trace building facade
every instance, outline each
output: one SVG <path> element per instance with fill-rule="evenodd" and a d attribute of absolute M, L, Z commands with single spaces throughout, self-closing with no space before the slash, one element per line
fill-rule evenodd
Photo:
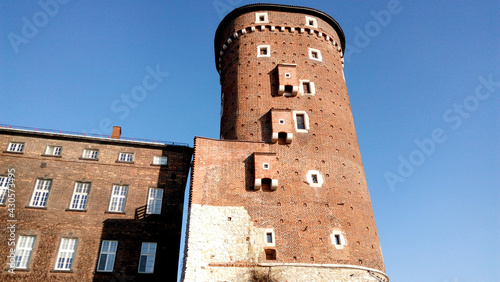
<path fill-rule="evenodd" d="M 192 156 L 192 148 L 185 145 L 176 145 L 120 139 L 120 128 L 115 127 L 111 138 L 104 138 L 6 128 L 0 128 L 0 221 L 8 227 L 1 230 L 0 254 L 4 263 L 0 277 L 0 281 L 149 281 L 154 280 L 175 281 L 177 274 L 184 193 Z"/>
<path fill-rule="evenodd" d="M 190 192 L 188 222 L 184 262 L 183 281 L 387 281 L 380 245 L 365 177 L 343 72 L 345 41 L 342 29 L 332 17 L 318 10 L 303 7 L 268 4 L 252 4 L 235 9 L 222 20 L 215 34 L 215 58 L 221 85 L 221 140 L 196 137 Z"/>

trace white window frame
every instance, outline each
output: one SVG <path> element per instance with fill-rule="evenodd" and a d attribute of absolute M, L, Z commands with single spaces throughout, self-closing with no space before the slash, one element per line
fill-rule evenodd
<path fill-rule="evenodd" d="M 307 26 L 311 27 L 316 28 L 318 27 L 317 20 L 318 19 L 311 17 L 307 16 L 305 17 L 306 21 L 306 26 Z M 313 24 L 310 23 L 312 20 Z"/>
<path fill-rule="evenodd" d="M 309 58 L 313 60 L 320 61 L 322 61 L 322 58 L 321 51 L 317 49 L 309 48 L 308 47 Z M 313 53 L 316 53 L 317 55 L 316 59 L 313 55 Z"/>
<path fill-rule="evenodd" d="M 311 96 L 316 94 L 315 83 L 309 80 L 300 80 L 300 86 L 299 90 L 302 95 L 311 95 Z M 309 87 L 310 93 L 305 93 L 303 87 L 304 83 L 309 83 Z"/>
<path fill-rule="evenodd" d="M 279 119 L 278 123 L 281 124 L 285 124 L 285 119 Z"/>
<path fill-rule="evenodd" d="M 34 236 L 28 236 L 20 235 L 18 239 L 18 242 L 16 246 L 15 259 L 15 268 L 18 269 L 26 269 L 28 268 L 32 253 L 36 237 Z"/>
<path fill-rule="evenodd" d="M 45 151 L 45 155 L 56 156 L 61 156 L 62 148 L 62 146 L 48 145 L 47 146 Z"/>
<path fill-rule="evenodd" d="M 126 199 L 128 191 L 128 186 L 124 185 L 113 185 L 112 192 L 109 205 L 108 211 L 113 212 L 124 212 L 125 209 Z"/>
<path fill-rule="evenodd" d="M 123 162 L 133 162 L 134 158 L 134 154 L 129 152 L 120 152 L 118 159 L 118 161 Z"/>
<path fill-rule="evenodd" d="M 343 249 L 346 244 L 346 241 L 341 231 L 335 230 L 335 232 L 334 230 L 330 236 L 332 244 L 333 245 L 334 245 L 336 249 Z M 340 244 L 337 244 L 336 240 L 336 236 L 338 236 L 340 241 Z"/>
<path fill-rule="evenodd" d="M 296 132 L 303 133 L 307 133 L 309 130 L 309 119 L 307 113 L 304 111 L 293 111 L 293 117 L 295 125 L 295 128 Z M 304 123 L 305 129 L 298 129 L 297 124 L 297 115 L 303 115 L 304 117 Z"/>
<path fill-rule="evenodd" d="M 74 258 L 77 245 L 78 241 L 78 239 L 74 238 L 61 238 L 58 254 L 55 265 L 55 270 L 59 270 L 70 271 L 72 268 L 74 262 Z"/>
<path fill-rule="evenodd" d="M 114 268 L 114 265 L 115 261 L 118 242 L 119 241 L 111 240 L 103 240 L 101 244 L 101 246 L 97 268 L 98 273 L 99 272 L 112 272 Z"/>
<path fill-rule="evenodd" d="M 141 248 L 141 252 L 139 261 L 138 270 L 139 273 L 154 273 L 155 258 L 156 254 L 157 244 L 156 242 L 142 242 Z M 142 266 L 141 263 L 145 263 Z"/>
<path fill-rule="evenodd" d="M 24 152 L 24 148 L 25 144 L 22 142 L 9 142 L 9 144 L 7 150 L 9 152 L 21 153 Z"/>
<path fill-rule="evenodd" d="M 270 164 L 268 163 L 263 163 L 263 169 L 268 170 L 270 169 Z"/>
<path fill-rule="evenodd" d="M 306 176 L 307 182 L 311 187 L 317 187 L 317 188 L 321 187 L 324 182 L 323 176 L 321 175 L 319 171 L 315 170 L 309 170 Z M 316 175 L 317 182 L 315 183 L 313 180 L 313 175 Z"/>
<path fill-rule="evenodd" d="M 99 150 L 95 149 L 84 149 L 82 154 L 82 158 L 87 159 L 98 159 L 98 154 Z"/>
<path fill-rule="evenodd" d="M 6 205 L 6 202 L 9 189 L 10 180 L 8 176 L 0 176 L 0 206 L 5 205 Z"/>
<path fill-rule="evenodd" d="M 291 78 L 291 73 L 285 73 L 284 76 L 285 74 L 285 78 Z"/>
<path fill-rule="evenodd" d="M 267 247 L 271 247 L 275 246 L 275 234 L 273 229 L 265 229 L 264 232 L 264 238 L 265 246 Z M 271 234 L 271 242 L 268 242 L 268 235 Z"/>
<path fill-rule="evenodd" d="M 270 57 L 271 55 L 270 45 L 258 45 L 257 48 L 257 57 Z M 261 50 L 264 48 L 266 48 L 266 54 L 264 55 L 261 54 Z"/>
<path fill-rule="evenodd" d="M 153 163 L 155 165 L 167 165 L 168 158 L 165 156 L 154 156 Z"/>
<path fill-rule="evenodd" d="M 161 214 L 163 195 L 164 189 L 160 188 L 149 188 L 148 199 L 146 214 Z"/>
<path fill-rule="evenodd" d="M 30 203 L 30 207 L 46 207 L 52 183 L 52 180 L 38 179 L 37 179 Z"/>
<path fill-rule="evenodd" d="M 89 193 L 90 191 L 91 183 L 87 182 L 76 182 L 70 204 L 70 208 L 68 209 L 77 210 L 85 210 L 88 200 Z"/>
<path fill-rule="evenodd" d="M 266 12 L 258 12 L 256 13 L 255 14 L 256 18 L 255 23 L 257 24 L 262 23 L 266 23 L 270 22 L 268 20 L 268 13 Z M 261 21 L 261 17 L 264 17 L 263 21 L 262 19 Z"/>

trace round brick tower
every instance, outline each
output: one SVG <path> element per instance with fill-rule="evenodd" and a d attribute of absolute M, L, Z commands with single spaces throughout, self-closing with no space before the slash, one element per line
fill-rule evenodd
<path fill-rule="evenodd" d="M 215 261 L 206 265 L 226 279 L 221 281 L 237 281 L 242 278 L 241 274 L 271 276 L 275 281 L 387 281 L 380 245 L 365 177 L 343 72 L 344 34 L 338 23 L 328 15 L 312 8 L 271 4 L 252 4 L 235 9 L 224 18 L 217 29 L 215 40 L 216 63 L 222 89 L 221 138 L 226 145 L 215 145 L 210 149 L 203 150 L 206 141 L 196 140 L 191 198 L 188 249 L 197 227 L 193 223 L 193 219 L 199 220 L 215 210 L 207 211 L 208 206 L 217 207 L 217 212 L 227 214 L 240 207 L 244 209 L 248 230 L 261 230 L 255 233 L 249 232 L 242 244 L 249 249 L 247 256 L 237 259 L 239 252 L 227 256 L 228 263 L 215 262 L 219 254 L 200 251 Z M 222 157 L 214 170 L 208 173 L 207 160 L 211 150 L 220 155 L 228 154 L 227 158 Z M 239 217 L 235 215 L 220 223 L 227 227 L 219 232 L 244 232 L 231 227 Z M 240 173 L 236 167 L 243 162 L 246 190 L 241 190 L 236 184 Z M 222 250 L 232 250 L 240 239 L 229 236 L 220 242 L 236 242 L 231 246 L 216 246 Z M 217 179 L 212 188 L 208 189 L 207 179 Z M 203 213 L 195 211 L 194 203 L 205 209 Z M 241 154 L 241 160 L 230 163 Z M 218 218 L 214 217 L 206 220 L 216 222 Z M 253 238 L 263 233 L 263 239 Z M 201 248 L 191 243 L 192 249 Z M 251 158 L 244 159 L 251 152 Z"/>

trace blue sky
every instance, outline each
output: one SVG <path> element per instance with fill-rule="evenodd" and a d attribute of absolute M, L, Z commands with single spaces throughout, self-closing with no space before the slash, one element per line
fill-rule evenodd
<path fill-rule="evenodd" d="M 324 11 L 336 19 L 344 30 L 347 44 L 345 74 L 362 156 L 387 270 L 392 281 L 434 281 L 439 282 L 500 281 L 500 136 L 499 132 L 500 116 L 500 39 L 500 5 L 498 1 L 354 1 L 308 1 L 306 5 Z M 0 1 L 0 95 L 2 103 L 0 123 L 70 131 L 110 134 L 110 125 L 120 125 L 124 136 L 181 142 L 192 144 L 194 136 L 219 138 L 220 87 L 213 57 L 213 37 L 220 21 L 232 8 L 253 2 L 238 0 L 178 1 L 59 1 L 65 4 L 50 5 L 45 9 L 35 1 L 7 1 Z M 146 80 L 148 91 L 131 99 L 130 93 L 145 83 L 144 77 L 156 72 L 155 79 Z M 281 4 L 304 5 L 303 1 L 274 1 Z"/>

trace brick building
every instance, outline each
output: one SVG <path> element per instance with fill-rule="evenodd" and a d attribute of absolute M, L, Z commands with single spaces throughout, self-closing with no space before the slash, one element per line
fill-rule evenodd
<path fill-rule="evenodd" d="M 196 137 L 195 142 L 183 276 L 184 281 L 255 281 L 260 278 L 270 278 L 274 281 L 387 281 L 380 245 L 363 168 L 343 72 L 345 41 L 342 29 L 332 17 L 318 10 L 303 7 L 269 4 L 252 4 L 235 9 L 222 20 L 215 34 L 215 57 L 217 69 L 220 75 L 222 108 L 221 119 L 221 140 Z"/>
<path fill-rule="evenodd" d="M 111 138 L 103 138 L 0 127 L 0 220 L 13 228 L 3 228 L 0 232 L 1 239 L 0 250 L 3 265 L 0 281 L 131 281 L 152 280 L 175 281 L 177 274 L 184 192 L 192 156 L 192 148 L 182 145 L 120 139 L 120 128 L 115 127 Z M 9 178 L 14 180 L 11 192 L 7 192 Z"/>

